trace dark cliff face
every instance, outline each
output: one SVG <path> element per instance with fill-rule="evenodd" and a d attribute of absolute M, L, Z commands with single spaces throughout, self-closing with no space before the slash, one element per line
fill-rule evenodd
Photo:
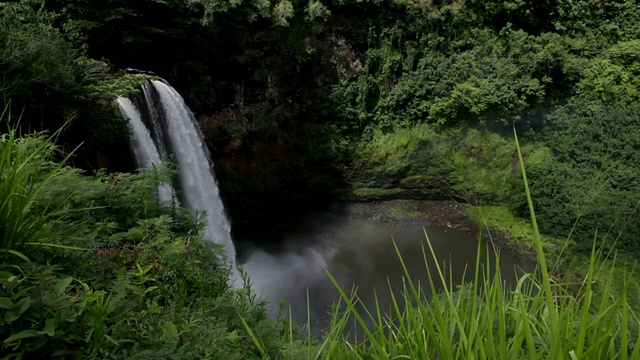
<path fill-rule="evenodd" d="M 335 135 L 330 128 L 322 124 L 304 123 L 298 124 L 294 127 L 264 128 L 253 128 L 246 117 L 257 116 L 254 112 L 246 109 L 240 110 L 230 110 L 221 115 L 212 117 L 201 117 L 200 122 L 209 146 L 215 166 L 215 171 L 225 203 L 230 213 L 236 233 L 242 232 L 243 226 L 268 225 L 284 222 L 294 214 L 312 209 L 330 200 L 330 193 L 337 187 L 344 187 L 332 145 Z M 285 114 L 283 110 L 279 119 L 300 114 Z M 277 107 L 269 114 L 278 114 Z"/>
<path fill-rule="evenodd" d="M 286 222 L 288 217 L 316 208 L 333 200 L 335 190 L 346 187 L 341 168 L 341 152 L 338 148 L 339 133 L 334 123 L 335 109 L 330 98 L 331 88 L 341 76 L 352 76 L 357 70 L 359 62 L 354 52 L 343 41 L 327 31 L 304 35 L 290 29 L 265 32 L 256 38 L 236 60 L 251 70 L 239 75 L 230 91 L 233 95 L 233 102 L 215 111 L 199 110 L 199 121 L 216 167 L 215 172 L 236 230 L 240 232 L 243 225 Z M 267 37 L 271 43 L 286 43 L 279 51 L 263 54 Z M 300 53 L 306 47 L 308 52 Z"/>

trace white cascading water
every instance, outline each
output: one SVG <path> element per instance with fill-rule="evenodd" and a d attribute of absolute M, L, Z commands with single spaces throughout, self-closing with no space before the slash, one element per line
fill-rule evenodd
<path fill-rule="evenodd" d="M 143 162 L 143 158 L 157 156 L 158 160 L 165 161 L 172 155 L 179 169 L 179 180 L 176 186 L 180 200 L 186 208 L 190 209 L 193 216 L 204 213 L 204 237 L 223 246 L 235 276 L 235 261 L 236 255 L 230 232 L 230 227 L 213 173 L 209 153 L 204 142 L 202 134 L 192 113 L 178 92 L 170 86 L 160 81 L 154 81 L 144 84 L 142 97 L 145 113 L 140 117 L 140 110 L 130 100 L 121 98 L 117 100 L 124 117 L 129 120 L 129 125 L 136 142 L 131 144 L 139 165 L 152 164 L 154 160 Z M 145 147 L 145 150 L 136 150 L 136 146 Z M 147 155 L 152 152 L 156 155 Z"/>
<path fill-rule="evenodd" d="M 127 121 L 128 126 L 131 133 L 130 143 L 135 159 L 137 168 L 146 168 L 162 162 L 158 149 L 152 139 L 149 131 L 144 124 L 139 111 L 130 99 L 119 96 L 116 100 L 123 116 Z M 158 197 L 161 202 L 169 202 L 172 198 L 172 187 L 167 184 L 162 184 L 158 189 Z"/>
<path fill-rule="evenodd" d="M 142 88 L 143 97 L 144 101 L 143 105 L 148 116 L 149 129 L 152 133 L 151 135 L 158 147 L 158 151 L 162 159 L 167 159 L 169 155 L 167 148 L 167 144 L 163 132 L 163 128 L 161 124 L 162 117 L 161 110 L 158 105 L 152 100 L 157 98 L 153 92 L 153 87 L 145 84 Z"/>

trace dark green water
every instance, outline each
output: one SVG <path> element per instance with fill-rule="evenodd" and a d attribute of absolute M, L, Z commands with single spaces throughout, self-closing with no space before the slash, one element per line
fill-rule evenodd
<path fill-rule="evenodd" d="M 439 261 L 455 283 L 461 283 L 464 278 L 471 280 L 479 244 L 485 251 L 492 248 L 490 243 L 484 240 L 479 241 L 476 233 L 436 226 L 395 226 L 372 220 L 356 220 L 327 213 L 316 214 L 288 229 L 277 249 L 250 251 L 244 262 L 243 267 L 249 275 L 255 292 L 270 301 L 268 309 L 272 316 L 277 316 L 281 308 L 288 312 L 289 307 L 294 322 L 303 325 L 307 323 L 307 294 L 309 299 L 309 312 L 315 333 L 321 330 L 327 322 L 331 306 L 340 296 L 324 270 L 328 270 L 347 291 L 356 286 L 358 295 L 366 306 L 375 307 L 374 296 L 375 291 L 382 310 L 390 307 L 390 288 L 397 292 L 402 288 L 404 271 L 393 245 L 395 241 L 413 281 L 421 284 L 427 297 L 431 296 L 428 290 L 428 281 L 423 254 L 423 245 L 428 253 L 425 229 Z M 499 268 L 506 284 L 515 283 L 517 269 L 525 266 L 525 261 L 503 251 L 500 256 Z M 429 266 L 434 272 L 436 268 L 431 255 L 427 253 Z M 491 268 L 496 269 L 495 262 L 491 261 Z"/>

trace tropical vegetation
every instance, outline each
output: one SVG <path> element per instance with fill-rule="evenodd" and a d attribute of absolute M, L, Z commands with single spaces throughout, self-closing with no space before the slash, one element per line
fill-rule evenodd
<path fill-rule="evenodd" d="M 640 251 L 638 222 L 640 198 L 640 89 L 640 5 L 631 0 L 484 1 L 462 0 L 153 0 L 149 1 L 23 0 L 0 3 L 0 92 L 3 111 L 0 134 L 0 347 L 3 357 L 124 358 L 248 358 L 377 358 L 637 358 L 637 286 L 631 273 Z M 221 251 L 199 237 L 201 225 L 176 204 L 159 203 L 154 190 L 175 172 L 171 166 L 136 171 L 128 146 L 128 129 L 112 100 L 117 96 L 135 96 L 144 80 L 163 77 L 179 90 L 197 116 L 215 162 L 222 195 L 228 207 L 236 238 L 257 243 L 270 240 L 265 231 L 305 210 L 334 202 L 397 199 L 452 199 L 470 204 L 469 217 L 494 230 L 504 232 L 517 248 L 535 250 L 541 271 L 524 279 L 513 292 L 501 286 L 501 281 L 476 268 L 476 281 L 456 291 L 452 283 L 441 297 L 420 300 L 420 290 L 408 286 L 389 315 L 375 308 L 359 314 L 356 296 L 346 292 L 325 338 L 317 342 L 286 321 L 271 321 L 249 289 L 230 289 Z M 357 342 L 345 342 L 343 327 L 351 319 L 378 325 Z M 521 147 L 514 146 L 513 129 L 519 134 Z M 431 261 L 427 242 L 424 261 Z"/>

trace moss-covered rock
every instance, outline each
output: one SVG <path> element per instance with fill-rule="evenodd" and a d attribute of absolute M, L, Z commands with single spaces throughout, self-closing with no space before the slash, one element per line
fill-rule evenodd
<path fill-rule="evenodd" d="M 439 192 L 446 193 L 450 192 L 451 187 L 451 183 L 447 175 L 449 174 L 447 170 L 440 167 L 435 167 L 433 168 L 425 169 L 423 172 L 403 178 L 400 182 L 400 187 L 404 189 L 420 189 L 432 193 L 437 193 Z"/>
<path fill-rule="evenodd" d="M 508 201 L 519 189 L 517 185 L 520 178 L 514 140 L 484 129 L 476 129 L 437 131 L 430 124 L 421 124 L 408 128 L 395 129 L 387 133 L 379 132 L 372 132 L 367 139 L 356 146 L 354 151 L 355 165 L 349 176 L 353 189 L 346 198 L 357 201 L 371 201 L 401 199 L 439 200 L 455 198 L 469 203 L 490 204 Z M 537 161 L 546 154 L 545 148 L 534 144 L 523 147 L 526 159 Z"/>
<path fill-rule="evenodd" d="M 407 166 L 403 171 L 391 171 L 380 169 L 374 169 L 370 171 L 363 172 L 359 177 L 359 181 L 354 183 L 354 189 L 352 193 L 352 200 L 359 201 L 366 201 L 400 199 L 449 199 L 452 190 L 449 178 L 449 170 L 442 166 L 435 166 L 427 168 Z"/>

